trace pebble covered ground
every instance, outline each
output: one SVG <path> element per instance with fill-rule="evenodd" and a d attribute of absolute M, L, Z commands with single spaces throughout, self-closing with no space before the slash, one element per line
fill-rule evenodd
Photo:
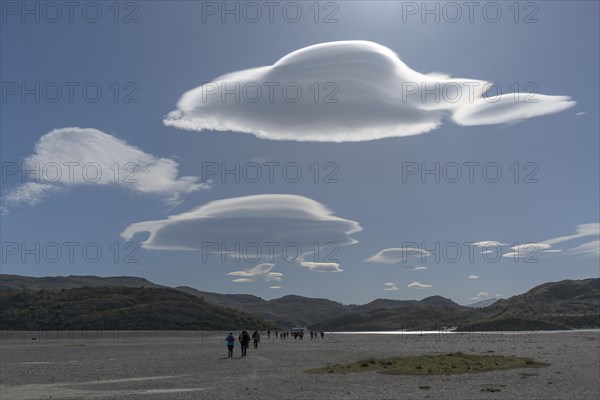
<path fill-rule="evenodd" d="M 600 398 L 600 332 L 489 334 L 399 335 L 367 335 L 327 334 L 324 340 L 311 341 L 309 335 L 300 340 L 267 339 L 265 332 L 257 351 L 251 345 L 246 358 L 240 358 L 239 343 L 235 346 L 234 359 L 228 359 L 224 340 L 226 332 L 189 332 L 70 332 L 52 333 L 2 332 L 0 340 L 0 398 L 9 400 L 64 399 L 290 399 L 501 399 L 537 399 L 541 400 L 576 399 L 588 400 Z M 365 358 L 447 353 L 458 351 L 475 354 L 520 355 L 551 365 L 544 368 L 532 368 L 459 375 L 415 376 L 386 375 L 373 372 L 342 374 L 307 374 L 305 370 L 331 364 L 352 362 Z"/>

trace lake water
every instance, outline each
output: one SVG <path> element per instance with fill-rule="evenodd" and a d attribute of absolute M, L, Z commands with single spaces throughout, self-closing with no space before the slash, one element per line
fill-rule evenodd
<path fill-rule="evenodd" d="M 527 331 L 467 331 L 459 332 L 448 330 L 418 331 L 419 330 L 381 331 L 372 331 L 350 332 L 327 332 L 327 334 L 359 335 L 371 335 L 375 334 L 388 335 L 435 335 L 444 334 L 467 335 L 488 335 L 497 334 L 512 335 L 543 334 L 588 332 L 589 333 L 600 333 L 600 329 L 577 329 L 573 330 L 549 330 Z"/>

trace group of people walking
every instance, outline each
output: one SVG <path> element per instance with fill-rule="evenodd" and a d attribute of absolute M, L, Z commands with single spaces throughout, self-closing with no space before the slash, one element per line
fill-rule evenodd
<path fill-rule="evenodd" d="M 241 357 L 246 357 L 248 346 L 249 348 L 250 341 L 253 341 L 254 349 L 257 349 L 260 342 L 260 334 L 256 329 L 251 336 L 246 330 L 242 330 L 238 338 L 241 350 Z M 302 340 L 304 336 L 304 331 L 288 331 L 280 332 L 276 329 L 275 333 L 275 338 L 280 338 L 281 340 L 285 340 L 290 336 L 294 338 L 294 340 L 298 339 Z M 233 358 L 233 351 L 236 339 L 232 332 L 229 332 L 225 339 L 228 350 L 228 358 Z M 324 332 L 310 331 L 311 340 L 316 340 L 320 334 L 321 339 L 324 339 Z M 270 340 L 271 331 L 267 330 L 267 336 Z"/>
<path fill-rule="evenodd" d="M 251 337 L 247 330 L 243 330 L 240 334 L 238 338 L 240 343 L 241 353 L 241 358 L 246 356 L 250 341 L 252 340 L 254 344 L 254 349 L 257 349 L 260 342 L 260 335 L 258 331 L 254 331 Z M 225 339 L 227 344 L 228 352 L 228 358 L 233 358 L 233 351 L 235 344 L 235 338 L 232 332 L 229 332 Z"/>
<path fill-rule="evenodd" d="M 299 331 L 295 330 L 291 331 L 285 331 L 280 333 L 276 330 L 275 335 L 276 339 L 279 336 L 281 340 L 287 340 L 288 337 L 293 337 L 295 341 L 296 340 L 298 339 L 303 340 L 305 333 L 305 331 Z M 311 341 L 312 340 L 317 340 L 320 333 L 320 335 L 321 339 L 324 339 L 324 332 L 310 331 L 309 332 Z"/>

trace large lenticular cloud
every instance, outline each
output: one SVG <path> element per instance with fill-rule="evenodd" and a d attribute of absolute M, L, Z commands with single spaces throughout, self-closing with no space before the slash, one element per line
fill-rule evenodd
<path fill-rule="evenodd" d="M 487 98 L 483 95 L 494 86 L 483 80 L 452 78 L 438 74 L 423 74 L 410 68 L 391 50 L 376 43 L 365 41 L 340 41 L 319 44 L 300 49 L 285 56 L 271 66 L 255 68 L 228 74 L 187 92 L 180 98 L 176 110 L 169 113 L 163 122 L 167 125 L 194 131 L 210 130 L 250 133 L 262 139 L 331 142 L 351 142 L 412 135 L 428 132 L 440 126 L 445 115 L 450 115 L 458 125 L 481 125 L 506 123 L 558 112 L 574 106 L 575 102 L 564 96 L 533 95 L 520 93 Z"/>
<path fill-rule="evenodd" d="M 333 243 L 337 245 L 350 245 L 358 242 L 350 235 L 363 229 L 358 222 L 337 217 L 321 203 L 302 196 L 281 194 L 263 194 L 218 200 L 210 202 L 186 213 L 170 216 L 166 219 L 140 222 L 129 225 L 120 235 L 126 240 L 131 240 L 137 233 L 149 232 L 149 236 L 141 245 L 147 249 L 174 250 L 193 250 L 206 251 L 209 244 L 218 244 L 219 252 L 234 254 L 250 243 L 264 244 L 270 242 L 278 255 L 282 245 L 293 243 L 298 245 L 302 254 L 299 254 L 298 262 L 307 261 L 302 257 L 313 252 L 316 246 L 323 246 Z M 307 263 L 309 269 L 337 268 L 333 266 L 316 265 L 321 263 Z"/>

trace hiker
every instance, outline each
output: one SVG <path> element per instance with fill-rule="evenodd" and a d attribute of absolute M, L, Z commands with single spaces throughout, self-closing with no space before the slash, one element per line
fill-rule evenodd
<path fill-rule="evenodd" d="M 254 331 L 254 332 L 252 335 L 252 339 L 254 343 L 254 349 L 257 349 L 260 341 L 260 335 L 258 331 Z"/>
<path fill-rule="evenodd" d="M 233 356 L 233 350 L 235 342 L 235 338 L 232 332 L 228 332 L 230 333 L 226 336 L 225 340 L 227 344 L 228 352 L 228 358 L 232 358 Z"/>
<path fill-rule="evenodd" d="M 310 333 L 310 337 L 312 341 L 314 337 L 314 333 L 311 329 Z"/>
<path fill-rule="evenodd" d="M 323 331 L 320 332 L 321 339 L 324 339 L 324 335 L 325 335 Z"/>
<path fill-rule="evenodd" d="M 248 332 L 244 330 L 243 330 L 239 336 L 239 340 L 241 347 L 241 357 L 245 357 L 249 344 L 250 340 L 250 336 Z"/>
<path fill-rule="evenodd" d="M 270 339 L 270 330 L 267 330 L 267 338 Z"/>
<path fill-rule="evenodd" d="M 278 330 L 275 330 L 275 337 L 277 340 L 278 336 Z"/>

